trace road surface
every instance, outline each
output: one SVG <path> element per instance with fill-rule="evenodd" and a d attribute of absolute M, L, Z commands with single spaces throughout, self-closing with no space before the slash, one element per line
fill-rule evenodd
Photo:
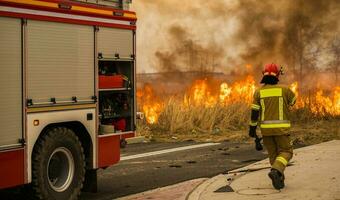
<path fill-rule="evenodd" d="M 188 180 L 204 177 L 212 177 L 228 170 L 241 167 L 262 159 L 267 156 L 261 152 L 255 152 L 253 144 L 238 144 L 225 142 L 221 144 L 191 149 L 166 153 L 158 155 L 139 158 L 124 161 L 123 159 L 132 155 L 141 154 L 148 152 L 158 152 L 165 149 L 175 149 L 179 147 L 197 145 L 197 143 L 191 142 L 183 142 L 181 143 L 154 143 L 130 145 L 122 151 L 122 156 L 123 160 L 119 164 L 106 169 L 98 171 L 98 193 L 94 194 L 88 193 L 84 193 L 81 197 L 85 200 L 101 200 L 112 199 L 174 184 Z"/>
<path fill-rule="evenodd" d="M 80 198 L 84 200 L 110 200 L 146 191 L 153 189 L 170 185 L 193 179 L 207 177 L 211 177 L 229 170 L 241 167 L 262 159 L 267 156 L 262 152 L 255 152 L 253 144 L 242 144 L 226 142 L 215 144 L 205 144 L 188 141 L 189 142 L 167 143 L 148 143 L 128 145 L 122 152 L 122 161 L 118 164 L 104 170 L 102 169 L 98 170 L 98 193 L 83 193 Z M 12 200 L 17 199 L 31 199 L 29 194 L 23 187 L 13 189 L 0 191 L 0 199 Z"/>

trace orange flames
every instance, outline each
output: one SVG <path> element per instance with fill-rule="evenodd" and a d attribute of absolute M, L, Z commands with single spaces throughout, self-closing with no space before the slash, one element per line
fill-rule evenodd
<path fill-rule="evenodd" d="M 325 115 L 329 114 L 333 116 L 337 116 L 340 115 L 340 87 L 335 87 L 334 89 L 329 96 L 326 96 L 323 90 L 319 89 L 316 93 L 315 98 L 313 103 L 313 99 L 310 100 L 311 104 L 310 108 L 312 112 L 316 114 Z"/>
<path fill-rule="evenodd" d="M 163 105 L 159 98 L 154 94 L 154 91 L 151 85 L 149 84 L 145 84 L 143 89 L 139 89 L 137 92 L 137 97 L 138 101 L 142 104 L 142 109 L 145 115 L 146 119 L 149 124 L 152 124 L 157 123 L 159 115 L 163 109 Z"/>
<path fill-rule="evenodd" d="M 187 106 L 191 105 L 198 106 L 204 106 L 208 107 L 211 106 L 216 103 L 217 99 L 215 95 L 212 94 L 212 88 L 210 87 L 207 79 L 202 79 L 204 80 L 196 80 L 185 95 L 184 98 L 184 104 Z"/>
<path fill-rule="evenodd" d="M 299 94 L 299 91 L 298 82 L 296 82 L 292 83 L 289 87 L 295 94 L 295 95 L 297 99 L 297 100 L 294 106 L 296 108 L 303 108 L 305 106 L 306 100 L 307 99 L 303 99 L 303 97 L 301 98 Z"/>
<path fill-rule="evenodd" d="M 229 86 L 227 83 L 223 82 L 212 81 L 207 79 L 202 79 L 194 81 L 187 91 L 184 96 L 183 104 L 185 107 L 194 106 L 212 107 L 217 104 L 220 104 L 224 106 L 240 101 L 249 104 L 251 103 L 254 91 L 255 91 L 255 82 L 253 76 L 247 76 L 244 80 L 238 81 Z M 160 114 L 164 108 L 164 103 L 155 95 L 151 85 L 147 84 L 142 89 L 137 90 L 137 97 L 143 111 L 145 115 L 146 119 L 149 124 L 153 124 L 157 123 Z"/>
<path fill-rule="evenodd" d="M 192 106 L 212 107 L 218 104 L 226 106 L 236 102 L 242 102 L 247 104 L 251 104 L 254 92 L 256 88 L 253 76 L 249 75 L 243 80 L 230 84 L 207 79 L 203 79 L 195 80 L 184 95 L 183 105 L 188 108 Z M 340 116 L 340 87 L 338 86 L 333 89 L 329 94 L 320 89 L 315 92 L 311 92 L 307 95 L 303 95 L 299 93 L 299 86 L 298 82 L 295 82 L 290 85 L 290 89 L 296 94 L 297 98 L 295 109 L 306 108 L 314 114 L 322 116 L 329 115 L 336 116 Z M 149 124 L 154 124 L 158 122 L 159 115 L 163 112 L 164 108 L 165 102 L 155 95 L 155 93 L 151 85 L 147 84 L 145 86 L 137 91 L 138 102 L 145 115 L 146 119 Z"/>
<path fill-rule="evenodd" d="M 315 92 L 308 92 L 308 95 L 304 96 L 300 96 L 298 90 L 298 82 L 294 82 L 296 83 L 291 84 L 290 89 L 294 92 L 297 97 L 296 108 L 307 108 L 314 114 L 323 116 L 328 115 L 336 116 L 340 115 L 340 87 L 338 86 L 333 89 L 328 95 L 325 95 L 325 91 L 321 89 L 319 89 Z"/>
<path fill-rule="evenodd" d="M 255 82 L 253 76 L 249 76 L 243 80 L 236 82 L 230 86 L 226 82 L 218 83 L 219 88 L 214 88 L 216 84 L 209 84 L 208 79 L 198 80 L 194 81 L 194 82 L 188 91 L 185 95 L 184 100 L 185 105 L 204 106 L 209 107 L 213 106 L 217 104 L 227 105 L 235 102 L 240 101 L 248 103 L 251 103 L 254 91 L 255 91 Z"/>
<path fill-rule="evenodd" d="M 256 89 L 255 84 L 254 78 L 251 76 L 247 76 L 245 80 L 237 82 L 235 82 L 232 86 L 231 90 L 231 94 L 224 103 L 228 104 L 228 103 L 232 102 L 241 101 L 245 102 L 249 104 L 252 102 L 253 96 L 254 93 Z"/>

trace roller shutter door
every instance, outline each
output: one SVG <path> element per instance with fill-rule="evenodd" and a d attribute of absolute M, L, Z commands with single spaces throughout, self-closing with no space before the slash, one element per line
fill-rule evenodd
<path fill-rule="evenodd" d="M 115 54 L 119 54 L 121 58 L 131 58 L 131 55 L 133 55 L 133 31 L 131 30 L 118 29 L 112 28 L 100 27 L 98 33 L 98 53 L 101 53 L 104 58 L 114 58 Z"/>
<path fill-rule="evenodd" d="M 0 148 L 9 145 L 14 145 L 19 143 L 19 139 L 22 138 L 22 64 L 21 60 L 22 56 L 21 24 L 21 19 L 19 19 L 0 17 L 0 66 L 0 90 L 1 94 L 0 101 Z"/>
<path fill-rule="evenodd" d="M 49 22 L 29 20 L 27 24 L 28 70 L 28 98 L 33 100 L 33 103 L 49 102 L 51 98 L 56 98 L 57 102 L 71 100 L 73 96 L 81 100 L 89 100 L 94 94 L 94 28 L 90 26 L 76 25 L 72 24 Z"/>

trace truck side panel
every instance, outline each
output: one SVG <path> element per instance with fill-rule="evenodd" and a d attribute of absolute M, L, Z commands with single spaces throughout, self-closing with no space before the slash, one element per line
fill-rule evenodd
<path fill-rule="evenodd" d="M 95 118 L 93 117 L 92 120 L 87 117 L 89 114 L 95 116 L 96 112 L 94 103 L 93 105 L 88 105 L 88 107 L 94 107 L 87 109 L 78 109 L 70 107 L 71 110 L 64 111 L 66 110 L 47 112 L 49 111 L 44 112 L 43 109 L 30 109 L 27 118 L 27 129 L 28 141 L 27 139 L 28 157 L 30 159 L 27 159 L 28 165 L 27 164 L 28 183 L 31 182 L 32 177 L 31 170 L 31 162 L 32 152 L 35 144 L 39 136 L 46 126 L 56 123 L 70 122 L 75 121 L 79 122 L 84 125 L 86 129 L 90 135 L 93 142 L 97 141 L 96 133 Z M 95 169 L 97 164 L 96 161 L 97 149 L 93 147 L 93 166 Z M 39 120 L 39 125 L 34 125 L 34 120 Z M 95 144 L 92 145 L 95 147 Z"/>
<path fill-rule="evenodd" d="M 27 24 L 28 72 L 28 99 L 32 99 L 34 103 L 50 102 L 52 97 L 57 101 L 72 101 L 72 97 L 77 97 L 77 100 L 86 100 L 91 101 L 91 97 L 95 95 L 94 74 L 94 28 L 91 26 L 75 25 L 62 23 L 28 20 Z"/>
<path fill-rule="evenodd" d="M 16 145 L 20 146 L 19 141 L 22 137 L 22 129 L 23 125 L 22 114 L 23 109 L 22 106 L 22 41 L 22 30 L 21 19 L 0 17 L 0 22 L 1 26 L 0 31 L 0 88 L 1 95 L 0 100 L 0 150 L 3 148 L 12 147 Z"/>

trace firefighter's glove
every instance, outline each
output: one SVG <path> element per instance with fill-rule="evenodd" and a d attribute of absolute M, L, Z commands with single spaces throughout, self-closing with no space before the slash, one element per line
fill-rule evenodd
<path fill-rule="evenodd" d="M 256 128 L 258 127 L 254 126 L 249 126 L 249 137 L 255 138 L 256 136 Z"/>

